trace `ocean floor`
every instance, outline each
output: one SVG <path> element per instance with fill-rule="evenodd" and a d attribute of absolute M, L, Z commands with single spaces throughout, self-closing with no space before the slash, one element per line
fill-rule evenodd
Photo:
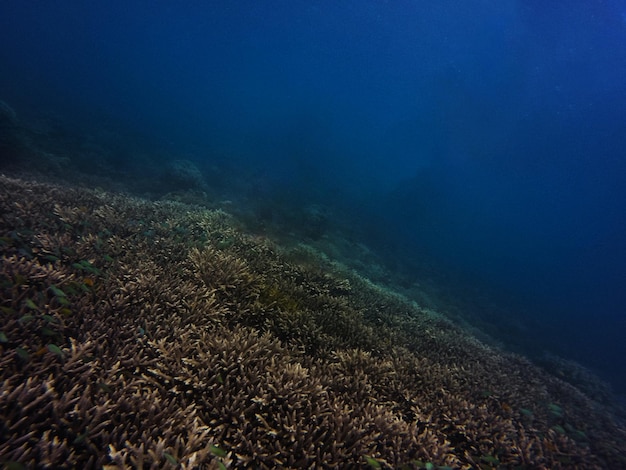
<path fill-rule="evenodd" d="M 491 469 L 626 468 L 626 432 L 622 411 L 614 404 L 604 384 L 581 368 L 576 382 L 535 366 L 528 360 L 485 343 L 438 312 L 402 297 L 305 243 L 282 244 L 263 235 L 250 233 L 232 213 L 171 200 L 153 201 L 116 193 L 2 176 L 0 180 L 0 298 L 2 318 L 0 336 L 0 460 L 6 468 L 336 468 Z M 576 366 L 563 361 L 563 375 L 576 376 Z"/>

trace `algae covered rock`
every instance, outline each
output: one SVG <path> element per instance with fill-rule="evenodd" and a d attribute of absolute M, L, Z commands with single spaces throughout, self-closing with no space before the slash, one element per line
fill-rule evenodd
<path fill-rule="evenodd" d="M 205 190 L 206 184 L 203 175 L 195 163 L 186 159 L 178 159 L 170 162 L 167 166 L 162 178 L 166 190 L 171 191 L 198 190 Z"/>

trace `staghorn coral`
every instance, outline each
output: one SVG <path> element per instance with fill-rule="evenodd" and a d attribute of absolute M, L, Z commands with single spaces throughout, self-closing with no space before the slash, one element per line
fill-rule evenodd
<path fill-rule="evenodd" d="M 243 234 L 229 215 L 167 201 L 155 203 L 100 191 L 61 187 L 0 177 L 0 384 L 0 461 L 25 467 L 118 468 L 432 468 L 618 468 L 626 466 L 625 434 L 605 393 L 599 402 L 584 393 L 598 388 L 573 385 L 534 366 L 524 358 L 488 347 L 437 314 L 380 288 L 351 271 L 308 252 L 304 262 L 298 262 L 268 240 Z M 581 374 L 575 383 L 593 380 Z"/>

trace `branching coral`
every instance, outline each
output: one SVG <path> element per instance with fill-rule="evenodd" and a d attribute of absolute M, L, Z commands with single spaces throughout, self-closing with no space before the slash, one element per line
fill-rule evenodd
<path fill-rule="evenodd" d="M 434 312 L 424 310 L 352 273 L 309 254 L 304 264 L 289 260 L 268 240 L 243 234 L 229 215 L 169 202 L 156 203 L 84 189 L 64 188 L 0 177 L 0 384 L 0 461 L 28 467 L 115 468 L 446 468 L 620 468 L 626 466 L 626 432 L 613 417 L 609 403 L 596 403 L 578 388 L 533 366 L 526 359 L 487 347 Z"/>

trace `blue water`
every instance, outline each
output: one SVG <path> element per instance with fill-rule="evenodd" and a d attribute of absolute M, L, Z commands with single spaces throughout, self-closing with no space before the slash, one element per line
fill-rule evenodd
<path fill-rule="evenodd" d="M 514 349 L 533 356 L 549 351 L 586 364 L 611 382 L 618 392 L 626 393 L 626 135 L 626 0 L 378 1 L 113 1 L 100 2 L 4 0 L 0 5 L 0 99 L 10 104 L 24 120 L 43 111 L 88 134 L 109 121 L 149 138 L 166 155 L 195 161 L 201 169 L 218 165 L 249 179 L 269 201 L 287 201 L 292 205 L 323 204 L 346 215 L 358 236 L 406 276 L 419 282 L 426 274 L 447 285 L 449 296 L 476 294 L 465 314 Z M 118 160 L 121 171 L 139 171 L 144 159 L 131 166 L 125 157 Z M 153 165 L 166 164 L 165 157 L 154 158 Z"/>

